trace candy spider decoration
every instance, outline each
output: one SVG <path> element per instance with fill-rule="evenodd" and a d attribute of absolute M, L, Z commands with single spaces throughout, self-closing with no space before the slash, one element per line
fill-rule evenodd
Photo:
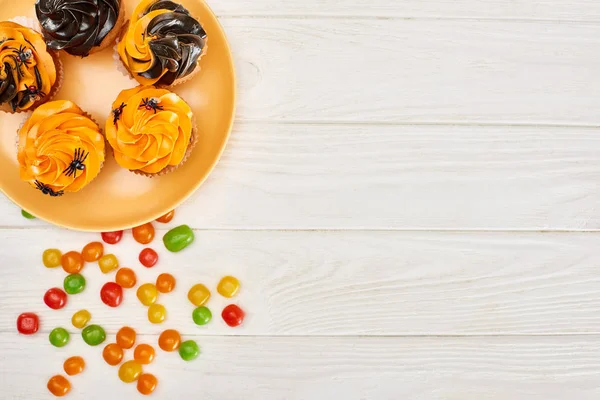
<path fill-rule="evenodd" d="M 158 105 L 160 103 L 160 99 L 156 98 L 145 98 L 144 100 L 143 98 L 141 105 L 138 107 L 140 108 L 144 107 L 147 110 L 153 110 L 155 115 L 157 112 L 157 110 L 164 110 L 164 108 L 163 107 Z"/>
<path fill-rule="evenodd" d="M 16 58 L 18 62 L 17 64 L 17 68 L 20 68 L 21 65 L 29 65 L 29 62 L 33 56 L 33 53 L 31 49 L 27 49 L 25 46 L 21 45 L 19 49 L 13 48 L 9 48 L 15 55 L 16 53 Z"/>
<path fill-rule="evenodd" d="M 84 163 L 88 156 L 89 152 L 85 153 L 83 149 L 79 148 L 75 150 L 73 159 L 67 168 L 62 172 L 69 176 L 77 177 L 77 171 L 84 171 L 86 167 Z"/>
<path fill-rule="evenodd" d="M 27 96 L 35 101 L 37 101 L 41 98 L 47 96 L 44 92 L 40 90 L 34 85 L 29 86 L 25 85 L 25 96 Z"/>
<path fill-rule="evenodd" d="M 60 191 L 56 192 L 50 187 L 36 180 L 35 182 L 36 188 L 46 195 L 50 195 L 52 197 L 59 197 L 63 195 L 65 191 Z"/>
<path fill-rule="evenodd" d="M 112 109 L 113 117 L 114 117 L 113 122 L 116 127 L 117 123 L 117 122 L 120 118 L 122 114 L 124 107 L 128 106 L 124 103 L 122 103 L 119 107 L 113 110 Z"/>

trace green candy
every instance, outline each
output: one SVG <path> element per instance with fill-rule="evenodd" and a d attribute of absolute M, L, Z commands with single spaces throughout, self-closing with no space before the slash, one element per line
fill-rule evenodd
<path fill-rule="evenodd" d="M 85 342 L 86 343 L 91 346 L 96 346 L 104 342 L 106 338 L 106 334 L 103 328 L 98 325 L 88 325 L 82 332 L 82 337 Z"/>
<path fill-rule="evenodd" d="M 180 344 L 179 353 L 182 359 L 186 361 L 191 361 L 198 357 L 200 351 L 199 347 L 196 342 L 192 340 L 188 340 Z"/>
<path fill-rule="evenodd" d="M 174 252 L 178 252 L 184 249 L 191 244 L 194 240 L 194 234 L 192 230 L 189 226 L 185 225 L 181 225 L 181 226 L 174 228 L 168 232 L 164 235 L 163 240 L 165 246 L 169 251 Z"/>
<path fill-rule="evenodd" d="M 52 345 L 56 347 L 64 347 L 68 343 L 70 339 L 70 335 L 68 331 L 61 327 L 59 327 L 52 330 L 49 335 L 49 340 Z"/>
<path fill-rule="evenodd" d="M 211 320 L 212 319 L 212 315 L 211 310 L 206 307 L 202 306 L 197 308 L 193 311 L 192 316 L 194 323 L 198 325 L 204 325 L 208 324 Z"/>
<path fill-rule="evenodd" d="M 36 219 L 36 217 L 24 210 L 21 211 L 22 216 L 28 219 Z"/>
<path fill-rule="evenodd" d="M 71 295 L 80 293 L 84 290 L 86 285 L 86 281 L 84 277 L 80 274 L 72 274 L 65 277 L 64 281 L 64 285 L 65 292 Z"/>

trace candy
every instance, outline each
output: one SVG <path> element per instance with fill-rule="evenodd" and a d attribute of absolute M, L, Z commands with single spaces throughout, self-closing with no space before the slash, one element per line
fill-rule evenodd
<path fill-rule="evenodd" d="M 120 366 L 118 374 L 122 382 L 129 383 L 133 382 L 137 380 L 142 373 L 142 366 L 137 362 L 133 360 L 129 360 Z"/>
<path fill-rule="evenodd" d="M 63 254 L 61 258 L 61 264 L 64 271 L 70 274 L 74 274 L 79 273 L 82 269 L 84 264 L 84 260 L 81 254 L 74 251 L 70 251 L 70 252 Z"/>
<path fill-rule="evenodd" d="M 175 287 L 176 283 L 175 279 L 171 274 L 165 273 L 159 275 L 156 282 L 156 286 L 159 292 L 164 293 L 168 293 L 172 291 Z"/>
<path fill-rule="evenodd" d="M 55 268 L 61 265 L 61 260 L 62 254 L 60 250 L 56 249 L 48 249 L 43 252 L 42 260 L 45 267 L 50 268 Z"/>
<path fill-rule="evenodd" d="M 24 210 L 21 210 L 21 213 L 24 218 L 29 219 L 35 219 L 36 217 Z"/>
<path fill-rule="evenodd" d="M 98 264 L 102 273 L 106 274 L 111 272 L 119 267 L 119 263 L 118 260 L 115 255 L 111 254 L 106 254 L 108 255 L 104 255 L 98 260 Z"/>
<path fill-rule="evenodd" d="M 137 242 L 145 245 L 151 243 L 155 236 L 155 230 L 152 223 L 147 223 L 140 226 L 136 227 L 132 229 L 133 237 Z"/>
<path fill-rule="evenodd" d="M 212 318 L 212 314 L 210 310 L 206 307 L 202 306 L 197 308 L 193 310 L 192 316 L 194 323 L 198 325 L 204 325 L 208 324 L 211 320 Z"/>
<path fill-rule="evenodd" d="M 159 324 L 163 322 L 166 318 L 166 313 L 167 313 L 166 309 L 163 305 L 157 304 L 152 304 L 148 309 L 148 319 L 151 323 L 155 324 Z"/>
<path fill-rule="evenodd" d="M 194 240 L 194 234 L 192 230 L 189 226 L 185 225 L 181 225 L 181 226 L 174 228 L 168 232 L 164 235 L 163 240 L 165 246 L 169 251 L 174 252 L 178 252 L 184 249 L 191 244 Z"/>
<path fill-rule="evenodd" d="M 150 395 L 155 389 L 157 385 L 157 379 L 154 375 L 150 374 L 142 374 L 139 378 L 137 384 L 137 389 L 141 394 L 146 395 Z"/>
<path fill-rule="evenodd" d="M 162 332 L 159 337 L 158 342 L 159 346 L 163 351 L 170 352 L 177 350 L 180 347 L 181 339 L 179 332 L 175 330 L 170 329 Z"/>
<path fill-rule="evenodd" d="M 96 346 L 104 342 L 106 338 L 106 334 L 103 328 L 97 325 L 90 325 L 82 330 L 82 337 L 85 342 L 86 343 L 91 346 Z"/>
<path fill-rule="evenodd" d="M 140 344 L 135 348 L 134 353 L 134 358 L 138 363 L 143 364 L 150 364 L 154 359 L 155 355 L 155 351 L 153 347 L 147 344 Z"/>
<path fill-rule="evenodd" d="M 132 348 L 135 343 L 136 339 L 136 333 L 134 329 L 126 326 L 121 328 L 117 333 L 116 338 L 117 343 L 120 347 L 124 349 L 128 349 Z"/>
<path fill-rule="evenodd" d="M 70 391 L 71 387 L 70 382 L 64 377 L 60 375 L 56 375 L 49 379 L 47 386 L 48 390 L 56 397 L 61 397 L 65 395 Z"/>
<path fill-rule="evenodd" d="M 222 278 L 217 287 L 218 293 L 227 298 L 231 298 L 235 296 L 238 292 L 240 288 L 240 283 L 238 279 L 232 276 L 226 276 Z"/>
<path fill-rule="evenodd" d="M 121 304 L 123 296 L 123 291 L 122 287 L 118 284 L 114 282 L 108 282 L 101 287 L 100 296 L 103 303 L 111 307 L 117 307 Z"/>
<path fill-rule="evenodd" d="M 135 286 L 137 282 L 136 275 L 132 269 L 128 268 L 122 268 L 117 271 L 116 275 L 115 280 L 121 287 L 126 288 L 131 288 Z"/>
<path fill-rule="evenodd" d="M 191 361 L 198 357 L 200 350 L 196 342 L 192 340 L 188 340 L 180 344 L 179 353 L 181 358 L 186 361 Z"/>
<path fill-rule="evenodd" d="M 67 295 L 64 291 L 59 288 L 51 288 L 45 293 L 44 297 L 44 301 L 47 306 L 53 309 L 57 310 L 62 308 L 66 305 L 67 301 Z"/>
<path fill-rule="evenodd" d="M 231 304 L 224 308 L 222 312 L 222 317 L 226 324 L 231 327 L 235 327 L 241 325 L 244 319 L 245 315 L 244 311 L 240 309 L 237 305 Z"/>
<path fill-rule="evenodd" d="M 163 223 L 167 223 L 171 222 L 174 217 L 175 213 L 175 210 L 172 210 L 170 211 L 156 220 L 158 222 Z"/>
<path fill-rule="evenodd" d="M 69 358 L 64 362 L 63 367 L 65 372 L 70 376 L 76 375 L 80 373 L 84 370 L 85 366 L 85 362 L 82 357 L 75 356 Z"/>
<path fill-rule="evenodd" d="M 121 241 L 123 235 L 123 231 L 116 231 L 114 232 L 105 232 L 101 234 L 102 238 L 102 239 L 105 243 L 112 244 L 116 244 Z"/>
<path fill-rule="evenodd" d="M 39 319 L 37 315 L 33 313 L 23 313 L 18 316 L 17 321 L 17 328 L 18 332 L 22 334 L 29 335 L 33 334 L 37 332 L 39 328 Z"/>
<path fill-rule="evenodd" d="M 78 294 L 82 292 L 85 288 L 86 284 L 86 280 L 82 275 L 77 273 L 78 274 L 71 274 L 65 277 L 63 285 L 65 292 L 71 295 Z"/>
<path fill-rule="evenodd" d="M 188 298 L 192 304 L 198 307 L 204 305 L 209 299 L 211 294 L 209 289 L 205 285 L 201 284 L 196 284 L 189 290 L 188 294 Z"/>
<path fill-rule="evenodd" d="M 114 366 L 118 365 L 122 361 L 124 354 L 123 349 L 119 345 L 115 343 L 111 343 L 106 346 L 103 351 L 103 358 L 108 365 Z"/>
<path fill-rule="evenodd" d="M 150 283 L 147 283 L 140 286 L 137 291 L 137 296 L 141 303 L 146 306 L 149 306 L 155 303 L 158 297 L 158 291 L 155 285 Z"/>
<path fill-rule="evenodd" d="M 67 330 L 61 327 L 59 327 L 52 330 L 49 335 L 49 339 L 50 343 L 56 347 L 63 347 L 69 342 L 70 338 L 70 336 Z"/>
<path fill-rule="evenodd" d="M 139 259 L 140 263 L 146 267 L 149 268 L 153 267 L 157 262 L 158 260 L 158 255 L 154 250 L 149 248 L 145 248 L 140 252 Z"/>
<path fill-rule="evenodd" d="M 92 242 L 83 247 L 82 254 L 83 259 L 87 262 L 94 262 L 99 260 L 103 256 L 104 252 L 104 245 L 100 242 Z"/>
<path fill-rule="evenodd" d="M 73 314 L 71 321 L 73 326 L 79 329 L 83 328 L 87 325 L 91 318 L 91 313 L 87 310 L 80 310 Z"/>

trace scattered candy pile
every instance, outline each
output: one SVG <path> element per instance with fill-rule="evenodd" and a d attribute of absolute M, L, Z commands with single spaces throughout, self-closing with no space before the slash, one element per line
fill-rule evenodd
<path fill-rule="evenodd" d="M 56 268 L 61 266 L 68 275 L 64 278 L 63 289 L 51 288 L 44 294 L 44 302 L 50 309 L 59 310 L 66 306 L 69 297 L 83 292 L 86 287 L 86 279 L 82 274 L 85 264 L 96 262 L 102 273 L 107 274 L 116 270 L 115 281 L 105 282 L 100 291 L 100 300 L 109 307 L 118 307 L 122 302 L 125 289 L 136 287 L 137 279 L 135 272 L 129 268 L 119 268 L 119 262 L 115 254 L 104 254 L 104 243 L 92 242 L 84 246 L 81 252 L 71 251 L 64 254 L 58 249 L 48 249 L 43 252 L 42 261 L 46 268 Z M 144 373 L 142 365 L 151 364 L 155 357 L 155 349 L 151 345 L 143 343 L 136 346 L 133 353 L 133 359 L 123 362 L 126 350 L 132 349 L 136 343 L 136 331 L 126 325 L 117 332 L 116 341 L 105 346 L 102 352 L 103 359 L 111 366 L 120 366 L 118 372 L 120 380 L 127 383 L 137 382 L 137 390 L 145 396 L 155 391 L 158 381 L 155 375 Z M 139 300 L 147 309 L 148 320 L 154 324 L 162 324 L 167 318 L 167 309 L 157 302 L 160 295 L 171 293 L 177 285 L 175 277 L 168 273 L 161 273 L 154 283 L 144 283 L 139 286 L 136 293 Z M 182 360 L 191 361 L 199 356 L 200 348 L 194 340 L 182 341 L 180 332 L 168 328 L 159 335 L 158 347 L 165 352 L 178 352 Z M 71 322 L 75 328 L 80 329 L 83 341 L 90 346 L 98 346 L 106 340 L 106 331 L 98 324 L 89 324 L 93 316 L 83 308 L 72 315 Z M 192 286 L 188 292 L 188 299 L 195 307 L 192 313 L 194 323 L 201 326 L 208 324 L 212 319 L 212 311 L 205 306 L 211 296 L 210 290 L 201 282 Z M 194 242 L 194 232 L 186 224 L 167 231 L 163 238 L 164 245 L 171 252 L 180 252 Z M 35 334 L 39 329 L 40 322 L 36 314 L 27 312 L 17 316 L 17 332 L 26 335 Z M 229 327 L 236 327 L 243 323 L 245 312 L 234 304 L 230 304 L 222 310 L 222 318 Z M 240 281 L 232 276 L 226 276 L 218 283 L 217 292 L 225 298 L 235 297 L 240 289 Z M 48 380 L 47 387 L 54 396 L 63 396 L 70 392 L 71 384 L 67 378 L 61 375 L 55 375 Z M 148 245 L 155 239 L 155 228 L 151 222 L 132 229 L 132 235 L 139 244 Z M 54 347 L 65 347 L 70 341 L 70 333 L 64 327 L 56 327 L 49 333 L 49 341 Z M 65 372 L 69 377 L 81 373 L 85 367 L 85 361 L 79 356 L 67 359 L 64 363 Z M 153 268 L 158 263 L 158 254 L 151 248 L 144 248 L 139 255 L 139 261 L 146 268 Z M 113 246 L 120 242 L 124 231 L 102 233 L 102 241 Z M 168 223 L 174 218 L 173 210 L 156 221 L 162 223 Z M 23 215 L 28 218 L 28 214 L 23 210 Z"/>

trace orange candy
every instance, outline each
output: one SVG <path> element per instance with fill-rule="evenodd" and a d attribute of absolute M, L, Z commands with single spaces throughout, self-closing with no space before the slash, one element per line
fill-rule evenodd
<path fill-rule="evenodd" d="M 137 282 L 136 274 L 132 269 L 128 268 L 122 268 L 117 271 L 115 279 L 120 286 L 124 288 L 131 288 L 135 286 Z"/>
<path fill-rule="evenodd" d="M 173 210 L 171 211 L 157 219 L 156 221 L 162 223 L 167 223 L 171 222 L 174 217 L 175 213 L 175 210 Z"/>
<path fill-rule="evenodd" d="M 103 256 L 104 252 L 104 247 L 102 243 L 98 242 L 91 242 L 84 247 L 81 254 L 83 258 L 86 262 L 94 262 L 99 260 Z"/>
<path fill-rule="evenodd" d="M 149 395 L 154 392 L 158 382 L 156 377 L 151 374 L 143 374 L 139 377 L 137 385 L 137 389 L 141 394 L 145 395 Z"/>
<path fill-rule="evenodd" d="M 138 379 L 143 372 L 142 367 L 139 363 L 133 360 L 129 360 L 131 361 L 127 361 L 120 366 L 118 374 L 120 379 L 126 383 L 131 383 Z"/>
<path fill-rule="evenodd" d="M 172 291 L 175 287 L 176 283 L 175 279 L 171 274 L 165 273 L 159 275 L 156 282 L 156 286 L 159 292 L 164 293 L 168 293 Z"/>
<path fill-rule="evenodd" d="M 136 333 L 134 329 L 126 326 L 121 328 L 117 333 L 116 338 L 117 344 L 123 349 L 128 349 L 132 348 L 135 343 L 136 339 Z"/>
<path fill-rule="evenodd" d="M 71 387 L 70 383 L 64 376 L 60 375 L 56 375 L 51 378 L 50 379 L 47 384 L 48 389 L 54 396 L 61 397 L 65 395 L 70 391 Z"/>
<path fill-rule="evenodd" d="M 61 264 L 65 272 L 70 274 L 74 274 L 79 273 L 82 269 L 84 264 L 84 260 L 81 254 L 74 251 L 70 251 L 70 252 L 63 254 L 61 258 Z"/>
<path fill-rule="evenodd" d="M 179 347 L 181 342 L 181 338 L 179 332 L 175 330 L 170 329 L 162 332 L 160 335 L 158 340 L 159 346 L 163 351 L 170 352 L 177 350 Z"/>
<path fill-rule="evenodd" d="M 154 359 L 155 355 L 155 351 L 153 347 L 147 344 L 140 344 L 135 348 L 134 353 L 134 358 L 138 363 L 143 364 L 150 364 Z"/>
<path fill-rule="evenodd" d="M 147 223 L 140 226 L 133 228 L 132 231 L 134 239 L 139 243 L 144 244 L 149 244 L 154 239 L 155 235 L 155 230 L 152 223 Z"/>
<path fill-rule="evenodd" d="M 80 356 L 74 356 L 76 357 L 71 357 L 66 360 L 63 365 L 64 371 L 70 376 L 76 375 L 80 373 L 84 370 L 85 366 L 85 361 Z"/>
<path fill-rule="evenodd" d="M 107 364 L 114 366 L 118 365 L 122 361 L 124 354 L 123 349 L 119 345 L 115 343 L 111 343 L 106 346 L 103 351 L 103 357 Z"/>

